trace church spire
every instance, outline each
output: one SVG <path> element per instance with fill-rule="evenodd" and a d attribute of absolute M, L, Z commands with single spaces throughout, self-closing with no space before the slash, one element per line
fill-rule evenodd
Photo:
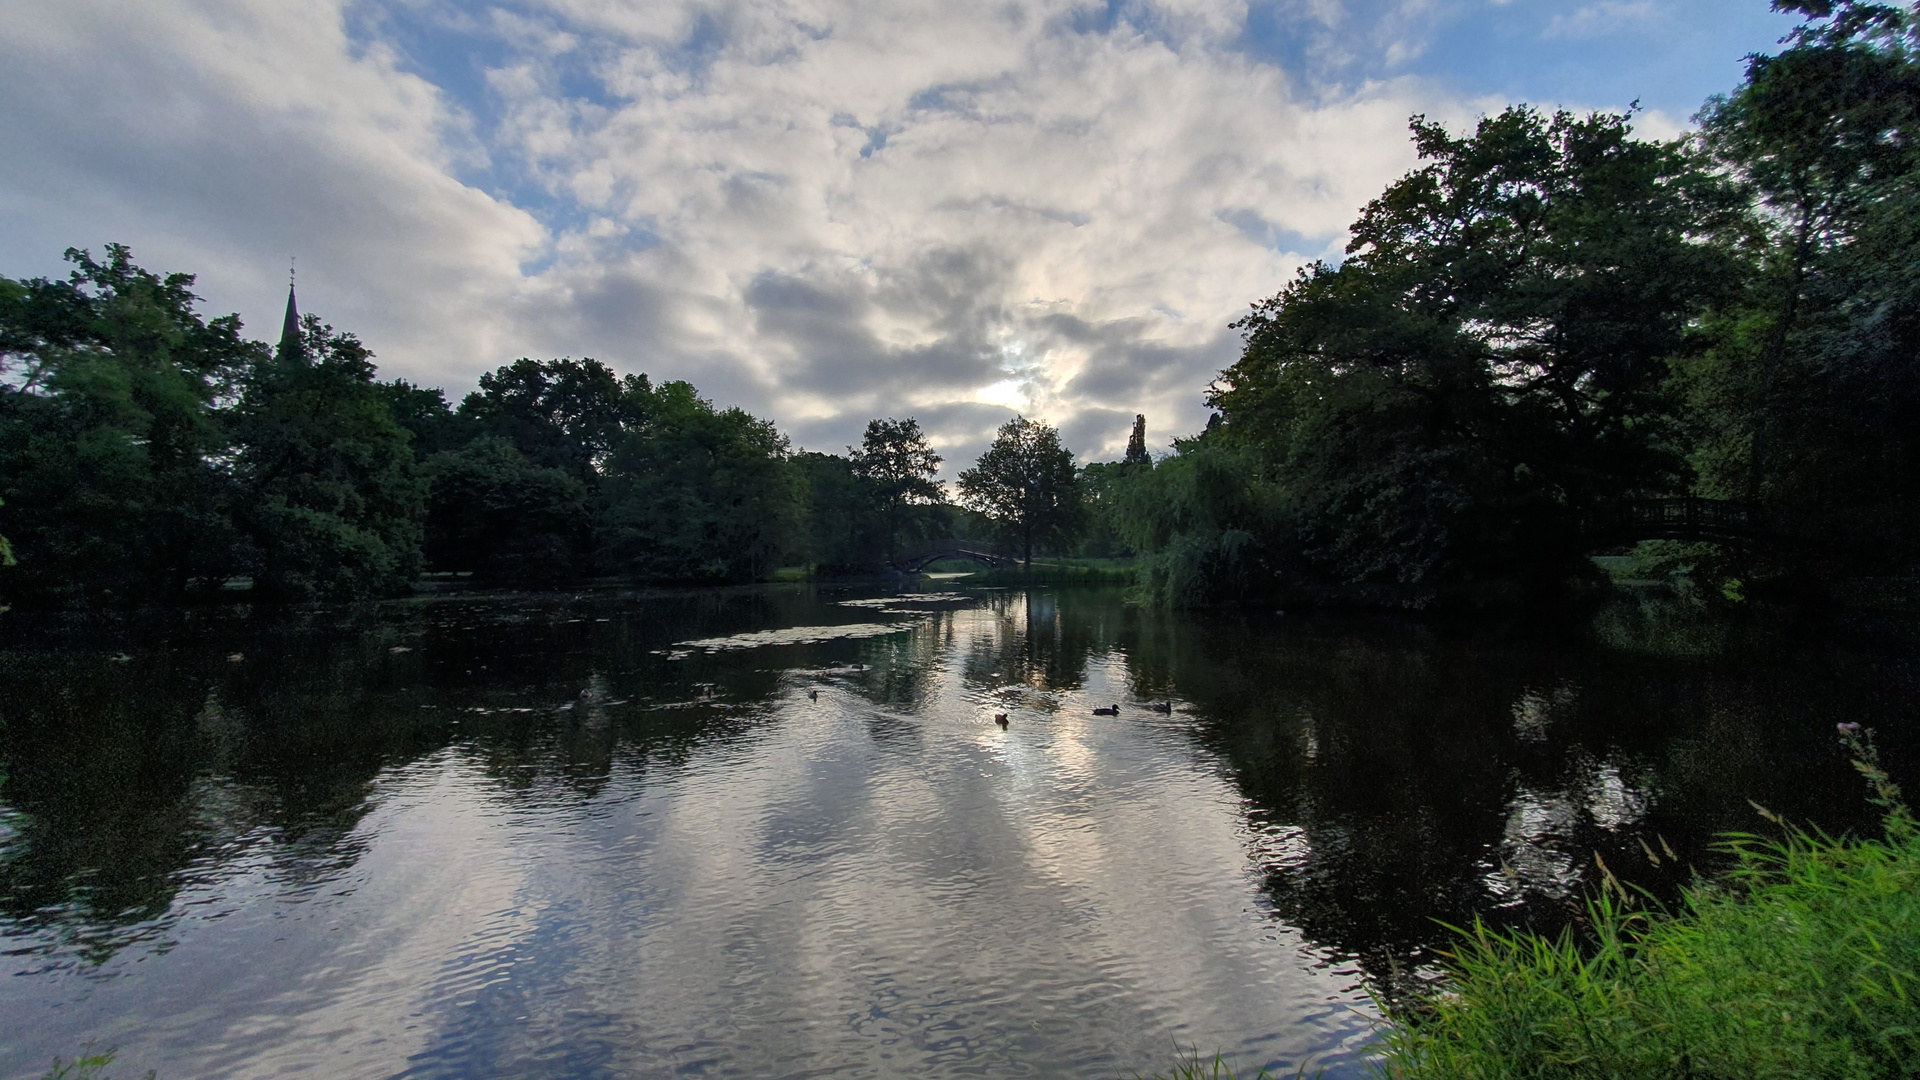
<path fill-rule="evenodd" d="M 290 264 L 289 288 L 282 335 L 279 345 L 279 354 L 283 356 L 288 355 L 297 355 L 300 346 L 299 317 L 295 296 L 293 269 Z"/>

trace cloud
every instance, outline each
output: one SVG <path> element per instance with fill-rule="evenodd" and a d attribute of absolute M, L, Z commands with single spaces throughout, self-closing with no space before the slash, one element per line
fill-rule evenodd
<path fill-rule="evenodd" d="M 1602 2 L 1586 4 L 1569 13 L 1554 15 L 1542 32 L 1542 38 L 1584 38 L 1644 29 L 1645 25 L 1660 20 L 1664 12 L 1651 0 L 1602 0 Z"/>
<path fill-rule="evenodd" d="M 1335 250 L 1357 207 L 1412 162 L 1404 121 L 1414 111 L 1465 121 L 1474 107 L 1407 76 L 1304 89 L 1295 72 L 1246 49 L 1247 4 L 1198 1 L 1096 5 L 1063 0 L 989 7 L 927 2 L 526 0 L 475 11 L 428 0 L 70 2 L 2 19 L 5 163 L 0 163 L 0 273 L 57 272 L 51 257 L 65 244 L 127 240 L 146 265 L 197 270 L 211 307 L 244 311 L 258 333 L 274 324 L 287 254 L 300 255 L 302 304 L 368 340 L 386 372 L 462 391 L 484 370 L 522 355 L 594 355 L 623 370 L 691 380 L 709 397 L 772 417 L 806 446 L 837 450 L 877 415 L 917 415 L 958 470 L 1014 409 L 1058 423 L 1082 457 L 1117 456 L 1135 411 L 1165 437 L 1199 427 L 1205 383 L 1236 351 L 1228 323 L 1308 260 Z M 1318 3 L 1300 17 L 1348 34 L 1344 11 Z M 1411 42 L 1425 5 L 1401 1 L 1389 9 Z"/>

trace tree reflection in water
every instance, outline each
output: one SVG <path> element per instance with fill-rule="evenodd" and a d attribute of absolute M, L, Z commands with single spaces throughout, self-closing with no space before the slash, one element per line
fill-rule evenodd
<path fill-rule="evenodd" d="M 1016 729 L 1080 707 L 1093 665 L 1117 665 L 1132 696 L 1122 712 L 1190 738 L 1198 765 L 1227 775 L 1243 799 L 1246 845 L 1272 913 L 1334 960 L 1352 960 L 1389 993 L 1429 969 L 1452 924 L 1478 917 L 1551 929 L 1574 915 L 1601 858 L 1623 878 L 1669 896 L 1694 868 L 1712 865 L 1715 833 L 1756 824 L 1748 800 L 1837 831 L 1869 821 L 1854 778 L 1827 736 L 1841 718 L 1893 725 L 1883 740 L 1897 769 L 1905 760 L 1911 662 L 1820 643 L 1741 661 L 1665 663 L 1612 655 L 1581 644 L 1365 619 L 1178 616 L 1127 605 L 1116 591 L 1066 589 L 901 596 L 793 588 L 635 598 L 473 596 L 304 613 L 200 612 L 111 626 L 7 618 L 26 646 L 0 654 L 6 781 L 0 852 L 0 910 L 15 948 L 51 964 L 99 964 L 128 947 L 163 949 L 188 897 L 238 906 L 257 894 L 296 895 L 339 878 L 363 852 L 363 820 L 381 804 L 383 776 L 442 754 L 460 754 L 511 800 L 593 801 L 618 777 L 635 786 L 774 723 L 797 687 L 828 688 L 819 703 L 865 701 L 867 738 L 905 753 L 937 753 L 917 718 L 952 698 L 1015 714 Z M 727 650 L 713 640 L 808 626 L 810 643 Z M 897 620 L 899 632 L 834 637 L 833 627 Z"/>

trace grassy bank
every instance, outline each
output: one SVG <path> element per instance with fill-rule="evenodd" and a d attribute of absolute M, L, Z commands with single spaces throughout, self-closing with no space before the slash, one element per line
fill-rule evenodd
<path fill-rule="evenodd" d="M 1385 1031 L 1383 1073 L 1420 1080 L 1538 1077 L 1890 1078 L 1920 1075 L 1920 830 L 1867 746 L 1856 742 L 1860 767 L 1887 813 L 1882 838 L 1836 839 L 1784 826 L 1782 840 L 1729 836 L 1735 868 L 1720 881 L 1691 888 L 1672 913 L 1646 909 L 1609 874 L 1601 896 L 1590 903 L 1584 944 L 1570 932 L 1550 939 L 1524 933 L 1466 932 L 1453 956 L 1450 991 L 1397 1020 Z"/>
<path fill-rule="evenodd" d="M 1659 910 L 1607 873 L 1601 895 L 1589 902 L 1583 927 L 1550 938 L 1526 932 L 1497 932 L 1478 925 L 1460 934 L 1444 992 L 1391 1016 L 1383 1028 L 1377 1072 L 1399 1080 L 1666 1080 L 1873 1079 L 1920 1076 L 1920 829 L 1867 743 L 1844 731 L 1885 815 L 1882 837 L 1837 839 L 1782 824 L 1778 841 L 1737 833 L 1724 840 L 1734 868 L 1720 879 L 1690 887 L 1674 910 Z M 1218 1061 L 1193 1059 L 1166 1075 L 1171 1080 L 1231 1077 Z"/>

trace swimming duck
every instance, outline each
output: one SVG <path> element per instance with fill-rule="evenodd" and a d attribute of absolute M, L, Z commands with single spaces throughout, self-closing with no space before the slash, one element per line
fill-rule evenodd
<path fill-rule="evenodd" d="M 994 717 L 995 723 L 1004 729 L 1009 726 L 1009 720 L 1006 713 L 997 713 Z"/>
<path fill-rule="evenodd" d="M 1104 716 L 1114 716 L 1119 714 L 1119 708 L 1116 704 L 1108 707 L 1098 707 L 1093 710 L 1093 715 Z"/>
<path fill-rule="evenodd" d="M 808 694 L 810 700 L 817 701 L 818 699 L 818 689 L 809 689 Z"/>
<path fill-rule="evenodd" d="M 1172 710 L 1170 701 L 1166 702 L 1158 702 L 1150 703 L 1146 706 L 1152 711 L 1163 714 L 1170 714 Z"/>

